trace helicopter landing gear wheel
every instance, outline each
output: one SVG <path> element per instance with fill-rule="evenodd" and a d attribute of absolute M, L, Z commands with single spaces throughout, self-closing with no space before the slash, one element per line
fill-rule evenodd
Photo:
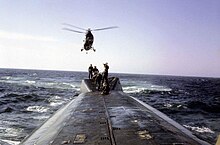
<path fill-rule="evenodd" d="M 83 51 L 83 49 L 80 50 Z"/>

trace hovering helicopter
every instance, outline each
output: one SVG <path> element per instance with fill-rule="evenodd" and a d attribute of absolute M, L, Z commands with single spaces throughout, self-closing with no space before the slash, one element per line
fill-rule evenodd
<path fill-rule="evenodd" d="M 111 29 L 118 28 L 117 26 L 105 27 L 106 28 L 94 29 L 89 29 L 91 28 L 86 29 L 75 26 L 70 24 L 64 23 L 62 24 L 64 25 L 75 28 L 82 30 L 84 31 L 81 31 L 75 30 L 68 28 L 63 28 L 63 30 L 65 30 L 78 33 L 84 33 L 86 34 L 85 37 L 83 49 L 81 49 L 81 51 L 86 50 L 84 51 L 88 51 L 92 49 L 95 52 L 96 51 L 93 46 L 94 38 L 94 37 L 91 31 L 98 31 L 102 30 Z"/>

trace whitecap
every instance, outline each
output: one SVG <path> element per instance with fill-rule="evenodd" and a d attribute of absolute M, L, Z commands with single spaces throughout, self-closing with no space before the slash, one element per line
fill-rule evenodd
<path fill-rule="evenodd" d="M 0 140 L 11 145 L 17 145 L 21 142 L 17 141 L 5 140 Z"/>
<path fill-rule="evenodd" d="M 25 83 L 31 84 L 35 84 L 36 82 L 37 81 L 26 80 Z"/>
<path fill-rule="evenodd" d="M 5 120 L 0 120 L 0 124 L 2 124 L 7 125 L 5 124 L 9 125 L 13 125 L 13 122 L 12 122 Z"/>
<path fill-rule="evenodd" d="M 4 76 L 0 78 L 6 80 L 8 80 L 12 78 L 9 76 Z"/>
<path fill-rule="evenodd" d="M 50 102 L 52 102 L 56 101 L 61 100 L 61 97 L 57 95 L 53 96 L 47 100 Z"/>
<path fill-rule="evenodd" d="M 63 82 L 62 84 L 65 85 L 70 86 L 74 88 L 75 88 L 75 85 L 71 84 L 72 83 L 67 83 Z"/>
<path fill-rule="evenodd" d="M 8 80 L 12 77 L 8 76 L 6 77 L 4 78 Z"/>
<path fill-rule="evenodd" d="M 25 80 L 27 80 L 23 77 L 16 77 L 4 76 L 6 77 L 1 77 L 4 79 L 0 80 L 0 82 L 3 82 L 13 84 L 23 84 L 23 86 L 25 82 L 26 84 Z"/>
<path fill-rule="evenodd" d="M 62 104 L 66 102 L 62 101 L 60 102 L 52 102 L 51 101 L 50 106 L 56 107 L 55 106 L 63 105 Z"/>
<path fill-rule="evenodd" d="M 51 116 L 47 116 L 43 115 L 44 116 L 34 116 L 33 118 L 37 120 L 44 120 L 49 118 Z"/>
<path fill-rule="evenodd" d="M 168 103 L 163 105 L 166 106 L 164 107 L 170 108 L 174 105 Z"/>
<path fill-rule="evenodd" d="M 123 91 L 126 93 L 139 93 L 143 91 L 155 91 L 164 92 L 168 92 L 172 91 L 172 89 L 162 86 L 156 85 L 152 85 L 148 84 L 150 85 L 140 86 L 131 86 L 123 87 Z"/>
<path fill-rule="evenodd" d="M 61 87 L 63 89 L 73 89 L 77 90 L 78 89 L 76 85 L 75 84 L 63 82 L 61 85 L 62 86 L 58 86 Z"/>
<path fill-rule="evenodd" d="M 69 85 L 73 88 L 76 88 L 76 86 L 72 84 Z"/>
<path fill-rule="evenodd" d="M 147 88 L 135 86 L 129 86 L 127 87 L 123 87 L 123 91 L 126 93 L 138 93 L 145 90 Z"/>
<path fill-rule="evenodd" d="M 6 128 L 5 131 L 5 136 L 10 137 L 16 137 L 19 133 L 23 131 L 23 129 L 17 128 L 18 129 L 14 128 Z"/>
<path fill-rule="evenodd" d="M 50 100 L 54 100 L 61 99 L 61 97 L 56 95 L 57 96 L 53 96 L 51 99 L 50 97 Z"/>
<path fill-rule="evenodd" d="M 42 106 L 30 106 L 25 110 L 32 112 L 39 112 L 40 113 L 47 112 L 48 109 L 50 109 Z"/>
<path fill-rule="evenodd" d="M 163 91 L 168 92 L 173 90 L 164 86 L 155 85 L 151 85 L 149 89 L 148 87 L 148 90 L 153 91 Z"/>
<path fill-rule="evenodd" d="M 37 85 L 35 86 L 40 87 L 49 88 L 64 89 L 72 89 L 76 90 L 79 88 L 75 87 L 77 86 L 71 83 L 67 83 L 63 82 L 64 83 L 56 82 L 39 82 L 35 84 Z"/>
<path fill-rule="evenodd" d="M 207 127 L 201 126 L 203 127 L 195 127 L 188 125 L 182 125 L 185 127 L 191 130 L 202 133 L 214 133 L 214 131 L 213 131 Z"/>
<path fill-rule="evenodd" d="M 48 83 L 44 83 L 48 86 L 53 86 L 57 84 L 58 83 L 50 82 L 46 82 Z"/>
<path fill-rule="evenodd" d="M 37 73 L 33 73 L 32 76 L 37 76 Z"/>
<path fill-rule="evenodd" d="M 62 104 L 66 102 L 61 99 L 64 99 L 59 96 L 54 96 L 49 99 L 50 105 L 51 106 L 55 107 L 56 106 L 62 105 Z"/>
<path fill-rule="evenodd" d="M 80 88 L 76 88 L 76 91 L 80 91 Z"/>

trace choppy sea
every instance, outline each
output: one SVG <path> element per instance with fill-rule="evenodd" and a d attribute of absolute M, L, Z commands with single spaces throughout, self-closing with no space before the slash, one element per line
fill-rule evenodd
<path fill-rule="evenodd" d="M 0 69 L 0 145 L 17 145 L 28 135 L 35 129 L 38 127 L 56 111 L 71 100 L 78 96 L 80 92 L 80 86 L 81 80 L 88 77 L 87 72 L 76 72 L 32 70 L 4 69 Z M 143 101 L 159 110 L 167 115 L 171 118 L 179 123 L 186 128 L 190 130 L 198 137 L 214 145 L 220 132 L 220 78 L 183 77 L 179 76 L 165 76 L 151 75 L 129 74 L 109 74 L 109 76 L 114 76 L 119 77 L 124 91 L 125 92 Z"/>

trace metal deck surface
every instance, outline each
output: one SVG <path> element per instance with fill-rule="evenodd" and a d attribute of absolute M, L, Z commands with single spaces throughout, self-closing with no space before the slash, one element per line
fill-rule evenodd
<path fill-rule="evenodd" d="M 46 122 L 55 122 L 64 116 L 62 123 L 44 126 L 43 124 L 39 129 L 44 131 L 46 133 L 33 133 L 32 137 L 26 139 L 22 144 L 28 144 L 30 143 L 40 145 L 44 144 L 59 145 L 65 144 L 70 145 L 141 145 L 198 145 L 202 144 L 207 145 L 209 144 L 196 138 L 192 135 L 187 133 L 184 129 L 178 128 L 178 125 L 173 125 L 169 119 L 165 119 L 156 113 L 152 108 L 150 110 L 142 101 L 142 103 L 122 92 L 120 87 L 120 83 L 116 85 L 114 84 L 110 87 L 116 88 L 111 91 L 109 95 L 103 95 L 95 89 L 94 85 L 88 80 L 84 80 L 82 88 L 84 93 L 78 96 L 77 100 L 74 100 L 63 109 L 69 111 L 62 111 L 56 118 L 55 114 L 51 119 Z M 53 136 L 46 136 L 52 132 Z"/>

